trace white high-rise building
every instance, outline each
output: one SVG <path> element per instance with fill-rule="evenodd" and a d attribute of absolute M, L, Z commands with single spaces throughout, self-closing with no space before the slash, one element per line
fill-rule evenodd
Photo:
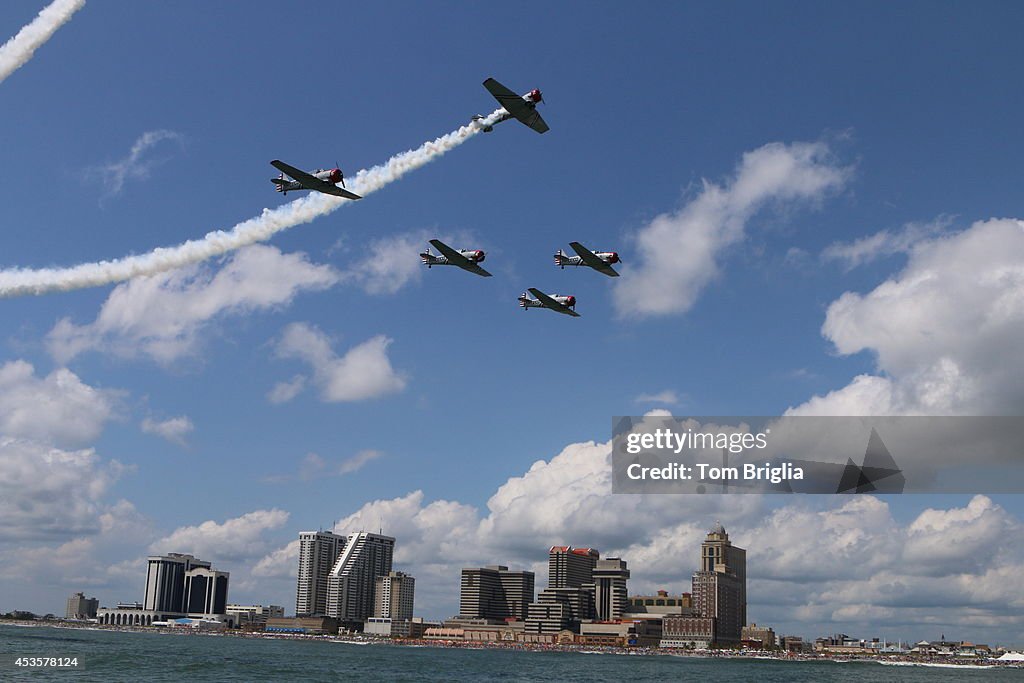
<path fill-rule="evenodd" d="M 592 573 L 595 589 L 595 605 L 596 619 L 602 621 L 613 621 L 621 619 L 627 608 L 628 597 L 627 584 L 630 574 L 626 562 L 618 558 L 610 558 L 597 561 Z"/>
<path fill-rule="evenodd" d="M 376 581 L 373 617 L 388 618 L 396 621 L 413 619 L 415 578 L 402 572 L 391 571 L 385 576 L 379 576 Z"/>
<path fill-rule="evenodd" d="M 331 571 L 345 545 L 346 537 L 327 531 L 311 531 L 299 533 L 300 546 L 296 601 L 296 616 L 322 616 L 327 614 L 328 579 Z"/>
<path fill-rule="evenodd" d="M 367 532 L 359 532 L 349 535 L 328 579 L 328 590 L 326 616 L 337 618 L 341 622 L 362 628 L 363 623 L 373 615 L 376 581 L 378 577 L 387 575 L 391 572 L 395 538 Z"/>

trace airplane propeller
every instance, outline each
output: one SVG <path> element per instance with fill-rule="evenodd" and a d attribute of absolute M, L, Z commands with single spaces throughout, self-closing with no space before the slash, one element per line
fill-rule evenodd
<path fill-rule="evenodd" d="M 347 189 L 345 184 L 343 171 L 342 173 L 339 165 L 336 160 L 336 163 L 335 168 L 337 168 L 341 174 L 341 181 L 342 187 Z"/>

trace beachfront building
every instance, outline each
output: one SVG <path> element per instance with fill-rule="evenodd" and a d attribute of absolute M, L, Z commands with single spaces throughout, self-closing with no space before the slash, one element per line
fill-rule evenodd
<path fill-rule="evenodd" d="M 717 522 L 709 532 L 701 548 L 701 569 L 694 573 L 692 580 L 692 596 L 695 612 L 702 617 L 715 619 L 715 633 L 714 642 L 719 645 L 739 645 L 746 620 L 746 551 L 732 544 L 723 526 Z"/>
<path fill-rule="evenodd" d="M 654 595 L 645 595 L 629 596 L 627 603 L 627 613 L 634 615 L 668 615 L 683 616 L 692 614 L 692 599 L 690 593 L 683 593 L 679 595 L 670 595 L 666 590 L 660 590 Z"/>
<path fill-rule="evenodd" d="M 771 649 L 776 647 L 776 633 L 769 627 L 759 626 L 755 623 L 748 626 L 744 626 L 742 630 L 741 638 L 743 642 L 759 643 L 760 649 Z"/>
<path fill-rule="evenodd" d="M 234 625 L 234 618 L 226 615 L 229 573 L 214 570 L 209 562 L 201 560 L 189 554 L 177 553 L 148 557 L 146 583 L 143 603 L 121 603 L 115 609 L 103 608 L 97 609 L 97 618 L 101 624 L 119 626 L 151 626 L 155 622 L 167 622 L 186 617 L 224 622 L 229 627 Z"/>
<path fill-rule="evenodd" d="M 373 617 L 403 621 L 407 621 L 413 618 L 415 578 L 402 572 L 391 571 L 385 576 L 381 576 L 376 578 Z"/>
<path fill-rule="evenodd" d="M 527 617 L 529 605 L 534 600 L 534 573 L 527 571 L 511 571 L 505 565 L 490 565 L 482 568 L 467 568 L 462 570 L 460 588 L 460 619 L 481 619 L 492 621 L 503 622 L 510 619 L 523 621 Z"/>
<path fill-rule="evenodd" d="M 593 583 L 593 571 L 600 557 L 599 550 L 591 548 L 574 548 L 570 546 L 552 546 L 549 551 L 549 579 L 548 588 L 560 588 L 581 587 Z"/>
<path fill-rule="evenodd" d="M 627 608 L 628 602 L 627 582 L 630 575 L 626 562 L 618 558 L 607 558 L 596 562 L 592 572 L 592 578 L 594 586 L 594 619 L 601 621 L 621 620 Z"/>
<path fill-rule="evenodd" d="M 66 618 L 79 620 L 96 618 L 99 602 L 97 598 L 86 598 L 83 592 L 78 592 L 68 598 L 66 608 Z"/>
<path fill-rule="evenodd" d="M 395 541 L 393 537 L 367 532 L 359 532 L 348 535 L 343 549 L 329 575 L 326 613 L 348 628 L 362 629 L 366 620 L 373 615 L 376 581 L 378 577 L 385 576 L 391 572 Z"/>
<path fill-rule="evenodd" d="M 300 546 L 296 598 L 296 616 L 304 616 L 325 615 L 327 610 L 328 580 L 332 569 L 345 545 L 346 537 L 323 530 L 300 532 L 299 537 Z"/>
<path fill-rule="evenodd" d="M 232 617 L 236 626 L 252 630 L 264 630 L 268 619 L 272 617 L 284 617 L 284 608 L 280 606 L 275 606 L 228 604 L 226 608 L 226 614 Z"/>

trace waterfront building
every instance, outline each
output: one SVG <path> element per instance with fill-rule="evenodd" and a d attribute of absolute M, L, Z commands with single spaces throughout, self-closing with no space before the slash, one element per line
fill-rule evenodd
<path fill-rule="evenodd" d="M 748 626 L 742 627 L 741 640 L 746 641 L 755 641 L 759 642 L 762 649 L 771 649 L 776 647 L 777 640 L 775 632 L 769 627 L 759 626 L 755 623 Z"/>
<path fill-rule="evenodd" d="M 746 622 L 746 551 L 732 544 L 722 524 L 716 522 L 703 543 L 701 551 L 701 569 L 694 573 L 692 580 L 692 596 L 694 609 L 701 617 L 714 618 L 716 624 L 715 643 L 720 644 L 739 644 L 742 634 L 742 629 Z"/>
<path fill-rule="evenodd" d="M 460 618 L 502 621 L 509 619 L 526 620 L 529 604 L 534 600 L 534 573 L 527 571 L 509 571 L 506 565 L 491 565 L 483 568 L 467 568 L 462 570 L 460 589 Z"/>
<path fill-rule="evenodd" d="M 549 551 L 549 575 L 548 588 L 561 588 L 580 587 L 593 582 L 592 572 L 600 556 L 599 550 L 591 548 L 574 548 L 570 546 L 552 546 Z"/>
<path fill-rule="evenodd" d="M 306 531 L 299 534 L 300 543 L 296 598 L 296 616 L 325 615 L 327 610 L 328 582 L 330 573 L 344 547 L 346 537 L 327 531 Z"/>
<path fill-rule="evenodd" d="M 597 561 L 592 571 L 592 579 L 594 587 L 594 618 L 600 621 L 611 621 L 621 619 L 627 608 L 628 600 L 627 581 L 630 575 L 626 562 L 618 558 L 610 558 Z"/>
<path fill-rule="evenodd" d="M 656 595 L 644 595 L 630 596 L 627 601 L 627 614 L 636 616 L 643 615 L 659 615 L 692 616 L 693 612 L 691 593 L 683 593 L 679 595 L 670 595 L 666 590 L 659 590 Z"/>
<path fill-rule="evenodd" d="M 70 619 L 89 619 L 96 618 L 99 605 L 98 599 L 94 598 L 86 598 L 83 592 L 77 592 L 70 597 L 67 601 L 65 618 Z"/>
<path fill-rule="evenodd" d="M 327 616 L 333 617 L 349 628 L 362 628 L 367 618 L 373 616 L 376 579 L 391 572 L 395 538 L 367 532 L 359 532 L 348 535 L 343 549 L 328 577 Z"/>
<path fill-rule="evenodd" d="M 269 618 L 284 618 L 284 607 L 276 606 L 226 604 L 226 615 L 233 617 L 234 625 L 244 628 L 259 630 L 263 630 Z"/>
<path fill-rule="evenodd" d="M 373 616 L 379 618 L 400 621 L 407 621 L 413 618 L 415 578 L 402 572 L 391 571 L 385 576 L 381 576 L 376 578 Z"/>

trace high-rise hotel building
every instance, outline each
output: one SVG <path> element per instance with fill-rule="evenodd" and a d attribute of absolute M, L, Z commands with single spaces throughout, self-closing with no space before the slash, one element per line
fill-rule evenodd
<path fill-rule="evenodd" d="M 373 615 L 376 584 L 377 578 L 391 573 L 395 541 L 393 537 L 366 532 L 357 532 L 349 535 L 328 577 L 326 615 L 357 628 L 361 628 L 366 620 Z"/>
<path fill-rule="evenodd" d="M 529 604 L 534 600 L 534 573 L 529 571 L 510 571 L 506 565 L 491 565 L 483 568 L 467 568 L 462 570 L 460 597 L 460 619 L 484 619 L 490 621 L 501 621 L 509 619 L 521 621 L 526 619 Z"/>
<path fill-rule="evenodd" d="M 309 531 L 299 533 L 300 546 L 296 601 L 296 616 L 324 616 L 327 612 L 328 580 L 332 569 L 345 545 L 346 537 L 327 531 Z"/>

